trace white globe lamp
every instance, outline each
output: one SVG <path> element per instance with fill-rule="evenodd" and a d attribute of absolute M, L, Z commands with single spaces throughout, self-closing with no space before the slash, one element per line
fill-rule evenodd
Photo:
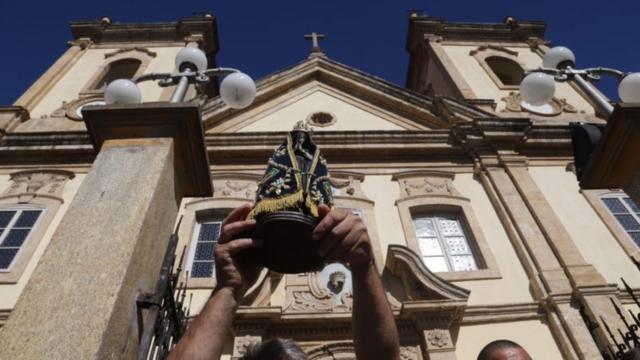
<path fill-rule="evenodd" d="M 557 46 L 550 49 L 546 54 L 543 59 L 543 68 L 557 68 L 562 69 L 568 66 L 575 67 L 575 56 L 573 52 L 569 49 L 565 47 L 561 46 Z"/>
<path fill-rule="evenodd" d="M 520 85 L 520 91 L 522 100 L 534 106 L 541 106 L 550 102 L 554 96 L 555 90 L 555 81 L 553 77 L 544 73 L 536 72 L 528 75 L 523 79 Z"/>
<path fill-rule="evenodd" d="M 180 50 L 176 56 L 175 61 L 176 68 L 178 72 L 184 72 L 187 68 L 193 72 L 206 70 L 208 62 L 205 53 L 201 50 L 197 48 L 191 47 L 185 47 Z"/>
<path fill-rule="evenodd" d="M 133 81 L 126 79 L 117 79 L 108 84 L 105 90 L 105 102 L 108 104 L 136 104 L 141 102 L 141 93 L 137 85 Z"/>
<path fill-rule="evenodd" d="M 622 102 L 635 103 L 640 103 L 640 73 L 632 73 L 627 75 L 626 75 L 620 83 L 618 89 L 619 96 Z"/>
<path fill-rule="evenodd" d="M 241 109 L 250 105 L 254 100 L 256 93 L 256 87 L 254 81 L 246 74 L 239 72 L 235 72 L 226 76 L 222 81 L 220 88 L 220 94 L 223 101 L 229 106 L 236 109 Z"/>

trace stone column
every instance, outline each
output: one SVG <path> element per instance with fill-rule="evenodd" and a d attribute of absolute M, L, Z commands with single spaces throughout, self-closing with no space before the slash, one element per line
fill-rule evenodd
<path fill-rule="evenodd" d="M 83 114 L 98 153 L 92 168 L 79 189 L 4 327 L 0 331 L 0 359 L 109 359 L 132 358 L 137 350 L 138 340 L 136 299 L 139 294 L 153 291 L 182 196 L 210 196 L 212 189 L 198 108 L 190 105 L 145 104 L 135 107 L 111 106 L 86 110 Z"/>

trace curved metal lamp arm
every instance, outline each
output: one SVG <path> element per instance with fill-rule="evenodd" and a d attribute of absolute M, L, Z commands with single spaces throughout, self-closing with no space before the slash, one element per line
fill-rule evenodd
<path fill-rule="evenodd" d="M 619 81 L 629 74 L 612 68 L 600 67 L 581 69 L 575 69 L 568 67 L 563 69 L 547 68 L 540 68 L 531 70 L 525 72 L 525 76 L 531 73 L 541 72 L 553 76 L 558 81 L 563 82 L 568 80 L 577 75 L 584 76 L 591 80 L 597 81 L 601 79 L 601 75 L 605 75 L 614 77 Z"/>
<path fill-rule="evenodd" d="M 201 83 L 209 82 L 211 76 L 219 76 L 241 71 L 233 68 L 226 68 L 220 67 L 218 68 L 206 69 L 201 71 L 193 72 L 188 69 L 183 72 L 174 74 L 170 73 L 152 73 L 146 74 L 133 78 L 132 81 L 136 83 L 153 80 L 158 80 L 158 86 L 165 87 L 172 85 L 177 85 L 171 97 L 170 102 L 181 102 L 184 98 L 189 84 L 194 82 Z"/>

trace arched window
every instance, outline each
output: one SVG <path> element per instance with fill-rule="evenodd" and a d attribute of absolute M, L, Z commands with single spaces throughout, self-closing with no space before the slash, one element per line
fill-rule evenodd
<path fill-rule="evenodd" d="M 516 62 L 510 59 L 498 56 L 490 56 L 485 59 L 485 61 L 492 71 L 505 86 L 518 86 L 520 83 L 524 75 L 524 69 Z"/>
<path fill-rule="evenodd" d="M 108 84 L 114 80 L 123 78 L 128 79 L 133 78 L 142 64 L 142 63 L 139 59 L 129 58 L 112 61 L 105 69 L 102 76 L 93 84 L 92 88 L 95 90 L 103 90 Z"/>

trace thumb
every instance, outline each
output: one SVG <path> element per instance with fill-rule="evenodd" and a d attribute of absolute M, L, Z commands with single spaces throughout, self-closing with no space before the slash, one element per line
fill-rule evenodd
<path fill-rule="evenodd" d="M 320 220 L 330 213 L 331 209 L 325 204 L 321 204 L 318 208 L 318 216 Z"/>

